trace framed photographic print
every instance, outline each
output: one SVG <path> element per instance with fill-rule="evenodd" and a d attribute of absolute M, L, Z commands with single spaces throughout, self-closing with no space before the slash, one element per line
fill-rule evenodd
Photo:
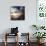
<path fill-rule="evenodd" d="M 37 14 L 39 17 L 40 18 L 46 18 L 46 0 L 38 0 L 37 3 Z"/>
<path fill-rule="evenodd" d="M 11 6 L 10 10 L 10 14 L 11 20 L 25 20 L 25 7 L 23 6 Z"/>
<path fill-rule="evenodd" d="M 37 6 L 37 10 L 36 21 L 37 25 L 41 25 L 45 26 L 46 24 L 46 0 L 37 0 L 37 4 L 36 8 Z"/>

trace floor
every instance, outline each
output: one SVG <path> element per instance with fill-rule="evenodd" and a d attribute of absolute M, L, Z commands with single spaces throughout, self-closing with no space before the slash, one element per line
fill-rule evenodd
<path fill-rule="evenodd" d="M 6 46 L 15 46 L 15 43 L 8 43 L 8 45 Z M 30 43 L 31 45 L 29 46 L 37 46 L 37 43 L 32 43 L 34 42 Z M 2 44 L 0 41 L 0 46 L 4 46 L 4 45 L 3 41 Z M 46 46 L 46 43 L 43 43 L 45 44 L 40 46 Z M 20 46 L 24 46 L 26 45 L 22 45 Z"/>

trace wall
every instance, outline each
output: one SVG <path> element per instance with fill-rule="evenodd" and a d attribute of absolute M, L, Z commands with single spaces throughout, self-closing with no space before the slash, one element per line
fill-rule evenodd
<path fill-rule="evenodd" d="M 35 31 L 32 31 L 31 26 L 32 24 L 36 24 L 36 0 L 1 0 L 0 3 L 0 34 L 2 34 L 6 32 L 10 32 L 9 28 L 13 27 L 17 27 L 15 26 L 19 27 L 19 32 L 29 32 L 31 37 L 32 37 L 32 33 Z M 25 20 L 21 21 L 11 21 L 10 18 L 10 6 L 22 6 L 20 5 L 25 6 Z M 1 38 L 1 37 L 0 36 L 0 38 Z"/>

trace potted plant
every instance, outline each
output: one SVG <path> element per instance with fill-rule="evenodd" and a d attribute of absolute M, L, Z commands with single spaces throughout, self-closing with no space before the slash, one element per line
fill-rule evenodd
<path fill-rule="evenodd" d="M 36 32 L 33 34 L 37 39 L 38 43 L 42 43 L 39 41 L 43 38 L 46 38 L 43 36 L 46 36 L 45 34 L 46 34 L 45 32 Z"/>

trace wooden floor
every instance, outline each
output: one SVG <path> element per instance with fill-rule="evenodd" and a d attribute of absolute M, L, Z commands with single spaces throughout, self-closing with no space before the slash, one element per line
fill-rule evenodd
<path fill-rule="evenodd" d="M 37 43 L 32 43 L 34 42 L 30 43 L 30 46 L 37 46 Z M 8 45 L 6 46 L 15 46 L 15 43 L 8 43 Z M 3 42 L 1 43 L 0 41 L 0 46 L 5 46 Z M 42 44 L 44 45 L 40 45 L 42 46 L 46 46 L 46 43 Z M 25 45 L 24 44 L 24 46 L 25 46 Z"/>

